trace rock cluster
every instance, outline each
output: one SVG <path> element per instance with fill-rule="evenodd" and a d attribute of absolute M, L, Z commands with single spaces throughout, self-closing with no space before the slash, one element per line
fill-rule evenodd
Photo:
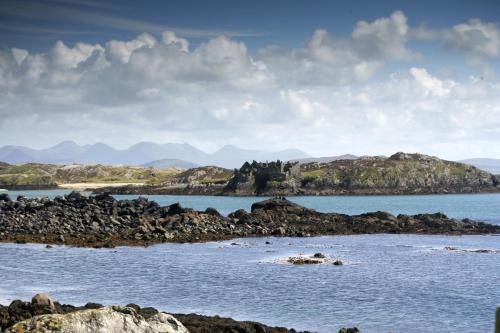
<path fill-rule="evenodd" d="M 238 321 L 228 318 L 224 318 L 217 316 L 206 316 L 195 314 L 168 314 L 151 307 L 141 307 L 135 304 L 129 304 L 124 307 L 116 306 L 105 307 L 96 303 L 88 303 L 84 306 L 79 307 L 64 305 L 52 300 L 47 296 L 54 306 L 50 306 L 33 302 L 25 302 L 18 300 L 13 301 L 9 306 L 0 306 L 0 332 L 12 333 L 25 332 L 96 332 L 163 333 L 203 333 L 207 332 L 214 333 L 299 333 L 293 329 L 278 327 L 270 327 L 256 322 Z"/>
<path fill-rule="evenodd" d="M 287 263 L 295 265 L 319 264 L 325 264 L 342 265 L 340 260 L 333 260 L 326 255 L 322 253 L 315 253 L 314 255 L 308 256 L 303 255 L 295 256 L 288 257 L 286 260 Z"/>
<path fill-rule="evenodd" d="M 178 242 L 195 242 L 253 236 L 299 236 L 377 233 L 473 234 L 500 233 L 500 226 L 491 225 L 466 219 L 462 220 L 451 219 L 442 213 L 395 216 L 385 212 L 375 212 L 352 216 L 334 213 L 322 213 L 306 208 L 282 198 L 275 198 L 253 204 L 250 213 L 240 209 L 225 217 L 212 207 L 203 212 L 185 208 L 177 204 L 162 207 L 155 202 L 142 198 L 131 200 L 116 200 L 112 196 L 105 194 L 88 197 L 75 192 L 53 199 L 42 198 L 30 199 L 19 197 L 14 202 L 5 194 L 0 194 L 0 241 L 7 241 L 53 243 L 89 246 L 139 245 L 169 241 Z"/>
<path fill-rule="evenodd" d="M 112 332 L 135 333 L 189 333 L 187 329 L 176 319 L 171 315 L 164 313 L 158 313 L 151 317 L 146 319 L 139 314 L 132 308 L 128 307 L 110 306 L 97 309 L 91 309 L 78 311 L 66 314 L 47 314 L 38 316 L 16 323 L 5 331 L 5 333 L 50 332 L 73 333 L 85 333 L 89 332 L 102 333 Z"/>

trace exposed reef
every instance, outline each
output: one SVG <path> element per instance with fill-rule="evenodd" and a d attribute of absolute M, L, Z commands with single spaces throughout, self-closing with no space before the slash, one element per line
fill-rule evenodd
<path fill-rule="evenodd" d="M 28 199 L 20 196 L 14 201 L 6 194 L 0 194 L 0 241 L 5 241 L 22 243 L 29 242 L 100 247 L 111 247 L 119 245 L 144 245 L 165 242 L 198 242 L 257 236 L 279 236 L 302 237 L 322 235 L 336 235 L 388 233 L 435 234 L 448 234 L 452 235 L 500 233 L 500 226 L 478 222 L 467 219 L 459 220 L 450 218 L 440 213 L 395 216 L 386 212 L 375 212 L 356 215 L 349 215 L 334 213 L 323 213 L 301 206 L 283 198 L 276 198 L 254 203 L 250 212 L 238 210 L 226 216 L 221 215 L 216 209 L 208 208 L 204 211 L 198 211 L 175 204 L 168 206 L 161 206 L 156 202 L 141 198 L 130 200 L 118 200 L 106 194 L 87 197 L 76 192 L 52 199 L 42 198 Z"/>

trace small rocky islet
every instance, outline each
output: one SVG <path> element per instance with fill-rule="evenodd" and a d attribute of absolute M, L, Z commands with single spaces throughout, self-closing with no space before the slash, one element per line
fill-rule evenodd
<path fill-rule="evenodd" d="M 334 213 L 323 213 L 301 206 L 282 197 L 278 197 L 254 203 L 250 212 L 241 209 L 224 216 L 213 208 L 208 208 L 204 211 L 198 211 L 175 204 L 164 206 L 142 197 L 131 200 L 118 200 L 108 194 L 86 196 L 76 192 L 52 199 L 19 197 L 14 201 L 6 194 L 0 194 L 0 241 L 24 243 L 28 242 L 100 247 L 111 247 L 121 245 L 145 245 L 164 242 L 197 242 L 223 240 L 234 238 L 261 236 L 279 236 L 302 237 L 325 235 L 371 234 L 377 233 L 442 234 L 456 235 L 473 234 L 500 234 L 500 226 L 465 219 L 461 220 L 450 218 L 440 213 L 395 216 L 386 212 L 375 212 L 356 215 L 349 215 Z"/>

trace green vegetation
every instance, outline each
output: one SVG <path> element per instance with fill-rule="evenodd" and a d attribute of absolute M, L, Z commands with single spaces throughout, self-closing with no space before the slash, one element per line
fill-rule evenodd
<path fill-rule="evenodd" d="M 186 184 L 202 184 L 206 185 L 211 184 L 226 184 L 233 175 L 233 171 L 231 170 L 213 166 L 202 167 L 189 169 L 170 177 L 167 181 L 171 183 Z"/>
<path fill-rule="evenodd" d="M 62 184 L 77 183 L 139 183 L 154 184 L 163 182 L 181 172 L 174 168 L 166 169 L 158 169 L 124 166 L 83 165 L 69 165 L 63 166 L 59 165 L 31 163 L 22 165 L 12 165 L 6 166 L 0 169 L 0 185 L 16 186 L 23 185 L 38 185 L 53 186 Z"/>
<path fill-rule="evenodd" d="M 470 186 L 477 188 L 483 186 L 494 186 L 491 175 L 472 166 L 455 162 L 442 160 L 427 155 L 398 153 L 389 158 L 373 157 L 362 158 L 354 160 L 345 160 L 333 161 L 329 163 L 302 165 L 302 185 L 313 186 L 324 188 L 334 188 L 339 186 L 353 189 L 360 188 L 367 189 L 374 188 L 383 189 L 391 188 L 412 189 L 433 188 L 437 189 Z"/>
<path fill-rule="evenodd" d="M 327 171 L 326 168 L 321 168 L 321 169 L 306 171 L 305 171 L 301 173 L 304 178 L 317 178 L 325 176 Z"/>

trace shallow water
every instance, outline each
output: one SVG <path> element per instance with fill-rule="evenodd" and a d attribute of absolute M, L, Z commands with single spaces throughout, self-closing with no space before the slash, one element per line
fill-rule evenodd
<path fill-rule="evenodd" d="M 500 253 L 476 253 L 444 250 L 445 245 L 465 249 L 487 249 L 500 250 L 500 237 L 491 236 L 357 235 L 304 238 L 256 238 L 200 244 L 164 244 L 143 248 L 90 249 L 65 247 L 46 248 L 42 245 L 0 244 L 0 302 L 4 304 L 16 298 L 29 299 L 37 292 L 47 292 L 63 303 L 83 304 L 89 301 L 122 304 L 132 302 L 173 312 L 215 314 L 276 325 L 326 332 L 336 332 L 341 326 L 357 326 L 364 332 L 493 332 L 495 306 L 500 303 Z M 322 252 L 346 262 L 345 266 L 323 265 L 296 266 L 278 263 L 278 259 L 291 255 L 316 253 Z"/>
<path fill-rule="evenodd" d="M 500 224 L 500 193 L 495 194 L 433 195 L 391 196 L 307 196 L 288 197 L 289 199 L 304 206 L 324 212 L 335 212 L 349 214 L 357 214 L 375 211 L 386 211 L 396 214 L 410 214 L 442 212 L 451 217 L 460 218 L 471 218 L 491 223 Z M 210 196 L 185 196 L 163 195 L 151 195 L 146 197 L 163 205 L 179 202 L 185 207 L 203 210 L 209 207 L 214 207 L 222 213 L 227 214 L 241 208 L 249 211 L 252 203 L 266 199 L 262 197 L 232 197 Z M 51 197 L 68 193 L 69 191 L 15 191 L 7 192 L 15 199 L 19 194 L 31 197 L 47 196 Z M 124 195 L 116 195 L 120 199 L 132 199 L 138 196 Z"/>
<path fill-rule="evenodd" d="M 304 238 L 262 238 L 200 244 L 163 244 L 145 248 L 88 249 L 64 247 L 46 248 L 42 245 L 0 244 L 0 302 L 4 304 L 16 298 L 29 299 L 37 292 L 48 292 L 63 303 L 81 304 L 90 301 L 121 304 L 132 302 L 173 312 L 215 314 L 270 324 L 324 332 L 336 332 L 341 326 L 359 326 L 363 332 L 492 332 L 495 307 L 500 301 L 500 253 L 479 253 L 443 250 L 446 245 L 466 250 L 483 249 L 500 250 L 500 236 L 357 235 Z M 500 224 L 500 194 L 477 194 L 471 195 L 290 197 L 293 201 L 320 211 L 354 214 L 378 210 L 409 214 L 440 211 L 457 218 L 467 217 Z M 154 196 L 147 196 L 163 205 L 179 202 L 184 206 L 202 210 L 211 206 L 226 214 L 240 208 L 249 210 L 252 203 L 265 198 L 259 197 Z M 279 259 L 301 253 L 310 254 L 321 251 L 344 261 L 346 265 L 295 266 L 278 263 Z M 30 197 L 63 195 L 69 191 L 25 191 L 9 193 L 13 198 L 20 194 Z M 115 196 L 121 199 L 131 199 L 137 196 Z"/>

